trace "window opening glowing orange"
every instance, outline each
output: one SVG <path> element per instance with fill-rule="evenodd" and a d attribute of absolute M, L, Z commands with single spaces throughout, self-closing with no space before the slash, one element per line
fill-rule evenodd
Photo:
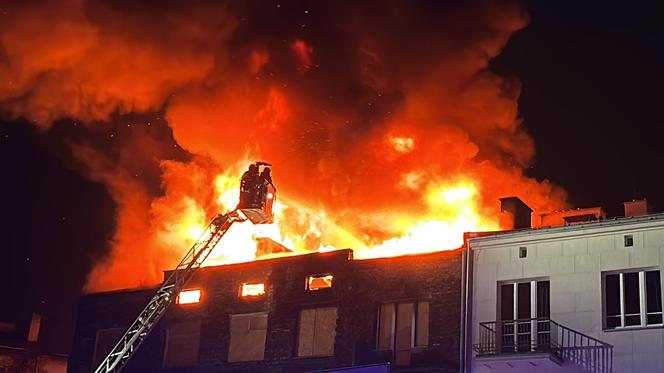
<path fill-rule="evenodd" d="M 331 275 L 313 275 L 307 277 L 306 284 L 306 290 L 314 291 L 326 288 L 332 288 L 333 276 Z"/>
<path fill-rule="evenodd" d="M 253 297 L 260 296 L 265 294 L 265 284 L 263 283 L 244 283 L 241 287 L 241 296 L 244 297 Z"/>
<path fill-rule="evenodd" d="M 191 304 L 200 303 L 201 291 L 200 289 L 192 289 L 190 290 L 185 290 L 181 291 L 176 299 L 176 303 L 179 304 Z"/>

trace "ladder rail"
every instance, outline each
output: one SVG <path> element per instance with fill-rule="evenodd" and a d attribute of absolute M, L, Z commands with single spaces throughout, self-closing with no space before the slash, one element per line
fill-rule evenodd
<path fill-rule="evenodd" d="M 94 371 L 94 373 L 116 373 L 122 370 L 131 357 L 153 329 L 188 281 L 193 275 L 195 269 L 200 267 L 210 254 L 233 223 L 248 220 L 245 215 L 235 210 L 223 215 L 220 215 L 211 222 L 204 232 L 185 255 L 176 268 L 162 284 L 148 303 L 124 334 L 123 336 Z"/>

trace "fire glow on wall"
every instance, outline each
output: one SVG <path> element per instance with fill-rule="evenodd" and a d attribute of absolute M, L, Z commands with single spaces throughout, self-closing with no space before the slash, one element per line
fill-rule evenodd
<path fill-rule="evenodd" d="M 185 290 L 181 291 L 176 300 L 176 304 L 184 305 L 189 304 L 195 304 L 200 302 L 201 298 L 201 289 L 191 289 L 189 290 Z"/>
<path fill-rule="evenodd" d="M 241 297 L 256 297 L 261 296 L 265 294 L 265 283 L 245 283 L 241 285 L 241 291 L 240 293 Z"/>

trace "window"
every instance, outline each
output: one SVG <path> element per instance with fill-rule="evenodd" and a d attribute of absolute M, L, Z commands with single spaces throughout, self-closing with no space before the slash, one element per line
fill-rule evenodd
<path fill-rule="evenodd" d="M 251 314 L 241 314 L 231 315 L 230 320 L 230 343 L 228 355 L 228 362 L 252 361 L 263 360 L 264 358 L 265 343 L 267 331 L 268 313 L 253 313 Z"/>
<path fill-rule="evenodd" d="M 201 293 L 200 289 L 193 289 L 189 290 L 184 290 L 179 293 L 176 299 L 176 303 L 181 305 L 190 304 L 195 304 L 200 302 L 201 297 Z"/>
<path fill-rule="evenodd" d="M 548 280 L 524 280 L 517 282 L 504 283 L 499 285 L 500 315 L 500 320 L 509 320 L 539 318 L 548 318 L 550 315 L 550 284 Z"/>
<path fill-rule="evenodd" d="M 102 362 L 102 361 L 115 345 L 123 336 L 127 328 L 123 327 L 118 328 L 114 328 L 102 329 L 97 330 L 95 342 L 95 346 L 93 356 L 93 366 L 95 367 Z"/>
<path fill-rule="evenodd" d="M 527 256 L 527 247 L 520 247 L 519 250 L 519 258 L 526 258 Z"/>
<path fill-rule="evenodd" d="M 548 349 L 550 342 L 550 301 L 550 284 L 548 280 L 522 280 L 522 281 L 499 284 L 498 289 L 500 329 L 499 348 L 501 352 L 530 351 L 537 351 L 541 349 Z"/>
<path fill-rule="evenodd" d="M 300 312 L 298 342 L 298 351 L 297 355 L 301 357 L 314 356 L 330 356 L 334 355 L 334 348 L 336 333 L 337 307 L 325 307 L 327 308 L 305 309 Z"/>
<path fill-rule="evenodd" d="M 201 323 L 197 320 L 177 323 L 168 327 L 167 331 L 163 365 L 166 368 L 182 367 L 195 365 L 198 361 L 198 355 L 199 351 Z"/>
<path fill-rule="evenodd" d="M 642 270 L 625 272 L 605 274 L 603 283 L 604 307 L 604 329 L 614 329 L 626 327 L 643 327 L 653 325 L 663 325 L 662 314 L 660 270 Z"/>
<path fill-rule="evenodd" d="M 395 365 L 410 365 L 410 358 L 411 350 L 415 347 L 425 347 L 428 345 L 429 331 L 429 302 L 408 302 L 406 303 L 396 303 L 384 304 L 380 306 L 378 318 L 378 325 L 377 348 L 380 350 L 391 350 L 395 351 Z"/>
<path fill-rule="evenodd" d="M 241 285 L 240 293 L 241 297 L 256 297 L 261 296 L 265 294 L 265 283 L 245 283 Z"/>
<path fill-rule="evenodd" d="M 624 246 L 627 247 L 632 247 L 633 245 L 633 236 L 631 235 L 625 235 L 624 238 Z"/>
<path fill-rule="evenodd" d="M 313 275 L 311 276 L 307 276 L 305 285 L 305 289 L 310 291 L 314 291 L 318 290 L 332 287 L 333 277 L 332 275 Z"/>

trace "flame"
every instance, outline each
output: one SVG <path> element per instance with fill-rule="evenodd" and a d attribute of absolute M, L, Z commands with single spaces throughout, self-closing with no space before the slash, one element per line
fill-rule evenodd
<path fill-rule="evenodd" d="M 238 200 L 238 179 L 249 162 L 264 158 L 275 164 L 274 179 L 278 187 L 275 224 L 257 226 L 247 223 L 234 225 L 211 255 L 207 265 L 241 262 L 271 257 L 352 247 L 358 259 L 452 249 L 461 246 L 464 231 L 497 229 L 497 198 L 516 194 L 535 209 L 552 210 L 567 207 L 565 191 L 548 181 L 529 178 L 526 171 L 534 159 L 535 143 L 523 127 L 518 108 L 519 81 L 492 73 L 489 61 L 500 53 L 512 34 L 526 25 L 527 17 L 517 2 L 483 2 L 469 6 L 443 2 L 435 15 L 419 2 L 400 2 L 398 13 L 391 7 L 348 6 L 337 2 L 315 2 L 295 30 L 292 21 L 264 24 L 267 7 L 228 7 L 224 2 L 208 2 L 190 6 L 165 2 L 156 7 L 144 2 L 124 2 L 121 8 L 104 2 L 54 1 L 35 7 L 26 2 L 11 2 L 0 28 L 0 76 L 12 77 L 0 84 L 0 112 L 46 129 L 55 124 L 87 179 L 104 184 L 117 207 L 110 252 L 98 250 L 91 254 L 95 268 L 89 273 L 85 291 L 109 290 L 155 283 L 163 278 L 162 270 L 173 268 L 213 216 L 233 209 Z M 437 48 L 417 48 L 413 41 L 425 39 Z"/>
<path fill-rule="evenodd" d="M 312 59 L 313 47 L 304 41 L 305 40 L 297 39 L 291 43 L 291 47 L 296 57 L 301 68 L 305 69 L 309 69 L 312 64 Z"/>
<path fill-rule="evenodd" d="M 385 241 L 377 245 L 356 251 L 353 257 L 360 259 L 395 256 L 407 254 L 415 254 L 459 248 L 463 245 L 463 232 L 498 230 L 498 222 L 494 219 L 483 217 L 479 208 L 477 187 L 472 181 L 465 180 L 454 183 L 431 185 L 425 197 L 427 203 L 428 211 L 420 218 L 411 216 L 399 219 L 397 223 L 403 235 Z"/>
<path fill-rule="evenodd" d="M 415 142 L 413 138 L 410 137 L 394 136 L 389 138 L 389 141 L 395 150 L 400 153 L 409 153 L 413 151 L 415 147 Z"/>
<path fill-rule="evenodd" d="M 326 288 L 332 288 L 333 276 L 331 275 L 321 275 L 317 276 L 307 276 L 306 290 L 314 291 Z"/>
<path fill-rule="evenodd" d="M 258 259 L 314 252 L 325 252 L 348 247 L 354 250 L 354 258 L 361 259 L 406 255 L 454 249 L 463 246 L 463 232 L 499 230 L 498 219 L 482 215 L 478 182 L 466 177 L 447 182 L 433 181 L 429 183 L 421 197 L 425 209 L 415 214 L 393 212 L 384 214 L 384 225 L 393 232 L 392 237 L 378 242 L 372 237 L 357 233 L 351 226 L 346 227 L 333 221 L 325 211 L 309 207 L 304 203 L 288 196 L 279 195 L 274 207 L 275 221 L 271 224 L 255 225 L 248 221 L 234 224 L 221 240 L 204 265 L 209 266 L 251 261 Z M 243 160 L 215 177 L 216 207 L 218 211 L 229 211 L 236 207 L 239 196 L 239 176 L 243 168 L 249 161 Z M 193 199 L 184 197 L 188 208 L 182 210 L 183 214 L 180 220 L 180 226 L 170 230 L 171 234 L 180 235 L 183 250 L 200 237 L 207 223 L 203 218 L 203 206 L 197 206 Z M 259 252 L 258 248 L 260 239 L 269 239 L 288 250 L 275 252 Z M 419 179 L 419 185 L 425 182 Z M 316 245 L 310 246 L 313 241 Z"/>

